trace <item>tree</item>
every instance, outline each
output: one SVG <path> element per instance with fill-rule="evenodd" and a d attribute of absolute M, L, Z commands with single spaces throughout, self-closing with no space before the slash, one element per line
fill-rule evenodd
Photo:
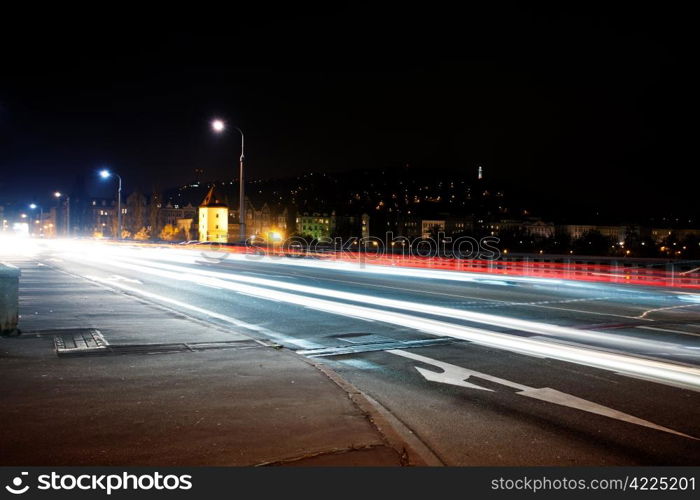
<path fill-rule="evenodd" d="M 533 251 L 535 247 L 534 242 L 534 238 L 521 226 L 503 228 L 498 231 L 499 242 L 499 246 L 510 251 L 523 252 L 529 252 Z"/>
<path fill-rule="evenodd" d="M 134 240 L 144 241 L 150 239 L 150 231 L 147 227 L 142 227 L 134 236 Z"/>
<path fill-rule="evenodd" d="M 572 246 L 572 240 L 568 231 L 564 228 L 560 227 L 556 227 L 553 235 L 543 241 L 544 248 L 547 253 L 562 254 L 568 253 Z"/>
<path fill-rule="evenodd" d="M 597 230 L 590 230 L 583 233 L 581 237 L 574 241 L 574 246 L 577 254 L 592 255 L 607 255 L 611 253 L 614 243 L 612 238 L 605 236 Z"/>
<path fill-rule="evenodd" d="M 428 231 L 429 237 L 430 238 L 436 241 L 439 241 L 440 235 L 444 233 L 444 229 L 441 225 L 437 224 L 435 224 L 430 227 Z"/>
<path fill-rule="evenodd" d="M 159 220 L 159 210 L 162 204 L 161 200 L 162 198 L 159 192 L 153 192 L 148 209 L 148 226 L 150 229 L 150 234 L 154 237 L 161 231 Z"/>
<path fill-rule="evenodd" d="M 170 224 L 166 224 L 161 231 L 160 235 L 160 239 L 167 241 L 175 241 L 179 239 L 179 229 Z"/>
<path fill-rule="evenodd" d="M 170 224 L 166 224 L 161 231 L 160 237 L 162 240 L 169 241 L 173 241 L 175 237 L 176 232 L 176 228 L 172 225 Z"/>
<path fill-rule="evenodd" d="M 682 244 L 682 254 L 685 259 L 700 259 L 700 239 L 697 235 L 693 234 L 689 234 L 683 239 Z"/>
<path fill-rule="evenodd" d="M 123 226 L 133 234 L 137 233 L 140 229 L 146 225 L 146 197 L 137 191 L 128 196 L 126 205 L 127 211 L 124 218 Z"/>
<path fill-rule="evenodd" d="M 676 252 L 680 250 L 682 246 L 675 231 L 662 239 L 659 250 L 662 256 L 670 257 L 672 258 L 677 256 Z"/>
<path fill-rule="evenodd" d="M 633 257 L 648 258 L 658 257 L 658 251 L 656 243 L 650 236 L 646 235 L 643 236 L 640 232 L 627 230 L 625 238 L 623 252 L 629 251 L 630 252 L 629 256 Z"/>

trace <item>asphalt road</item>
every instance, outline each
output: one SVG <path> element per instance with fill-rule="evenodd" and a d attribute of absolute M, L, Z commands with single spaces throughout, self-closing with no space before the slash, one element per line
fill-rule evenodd
<path fill-rule="evenodd" d="M 390 268 L 310 259 L 266 259 L 182 250 L 121 247 L 83 242 L 48 242 L 32 257 L 37 261 L 126 293 L 285 347 L 320 360 L 386 408 L 447 465 L 570 465 L 642 464 L 668 465 L 700 463 L 700 382 L 700 295 L 667 289 Z M 142 331 L 136 323 L 131 338 L 108 339 L 112 343 L 168 342 L 168 331 Z"/>

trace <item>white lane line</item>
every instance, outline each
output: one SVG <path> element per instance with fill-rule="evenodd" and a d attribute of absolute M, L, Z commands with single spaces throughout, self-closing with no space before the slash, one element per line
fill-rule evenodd
<path fill-rule="evenodd" d="M 612 317 L 616 317 L 628 319 L 642 319 L 648 321 L 655 321 L 649 318 L 641 318 L 638 316 L 630 316 L 611 313 L 606 313 L 602 312 L 581 310 L 559 307 L 551 306 L 547 305 L 531 304 L 526 305 L 532 307 L 536 307 L 548 309 L 559 310 L 570 312 L 575 312 L 579 313 L 595 315 Z"/>
<path fill-rule="evenodd" d="M 700 391 L 700 369 L 626 355 L 599 351 L 594 349 L 580 348 L 516 336 L 399 313 L 321 299 L 268 289 L 255 287 L 192 274 L 164 271 L 142 266 L 132 266 L 140 272 L 160 276 L 167 279 L 197 284 L 207 282 L 237 292 L 242 292 L 267 300 L 276 300 L 346 317 L 373 319 L 377 321 L 413 329 L 437 336 L 458 338 L 489 347 L 528 355 L 543 356 L 562 361 L 589 366 L 624 374 L 649 377 L 663 384 Z M 128 264 L 118 264 L 111 261 L 112 265 L 129 266 Z"/>
<path fill-rule="evenodd" d="M 473 389 L 496 392 L 468 381 L 472 377 L 484 380 L 515 389 L 515 394 L 591 413 L 691 439 L 698 440 L 697 438 L 614 409 L 599 404 L 549 387 L 539 388 L 531 387 L 487 374 L 436 360 L 407 351 L 401 350 L 389 350 L 385 352 L 437 367 L 443 372 L 439 373 L 416 366 L 413 367 L 427 380 Z"/>
<path fill-rule="evenodd" d="M 694 307 L 700 307 L 700 304 L 686 304 L 684 305 L 673 306 L 651 309 L 646 311 L 636 318 L 639 319 L 645 319 L 648 314 L 656 312 L 676 309 Z"/>

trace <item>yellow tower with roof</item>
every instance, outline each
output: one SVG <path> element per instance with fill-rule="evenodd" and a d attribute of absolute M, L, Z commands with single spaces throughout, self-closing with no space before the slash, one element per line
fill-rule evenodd
<path fill-rule="evenodd" d="M 199 242 L 215 242 L 224 243 L 228 242 L 228 205 L 218 196 L 213 185 L 199 207 Z"/>

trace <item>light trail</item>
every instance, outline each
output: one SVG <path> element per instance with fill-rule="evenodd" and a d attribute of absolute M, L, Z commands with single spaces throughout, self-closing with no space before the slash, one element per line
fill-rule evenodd
<path fill-rule="evenodd" d="M 190 273 L 161 270 L 146 266 L 111 261 L 100 263 L 134 270 L 142 274 L 148 274 L 171 280 L 222 288 L 266 300 L 273 300 L 346 317 L 376 321 L 413 329 L 437 336 L 456 338 L 484 346 L 537 357 L 544 357 L 606 370 L 667 385 L 700 391 L 700 370 L 692 367 L 581 347 L 553 343 L 537 339 L 526 338 L 395 312 L 294 294 L 286 292 L 257 287 Z M 145 291 L 113 281 L 110 285 L 145 295 Z M 150 293 L 149 297 L 158 301 L 157 295 Z M 85 259 L 86 255 L 79 255 L 80 259 Z"/>
<path fill-rule="evenodd" d="M 225 280 L 252 284 L 313 295 L 327 297 L 370 305 L 409 311 L 461 320 L 542 335 L 572 338 L 582 341 L 594 341 L 624 348 L 645 348 L 656 351 L 673 351 L 684 347 L 677 344 L 630 337 L 616 334 L 586 331 L 574 328 L 477 312 L 413 302 L 385 298 L 335 290 L 327 288 L 321 288 L 253 277 L 232 273 L 186 268 L 165 263 L 148 262 L 146 266 L 178 272 L 183 272 Z M 142 264 L 138 259 L 126 258 L 126 260 L 136 264 Z"/>

